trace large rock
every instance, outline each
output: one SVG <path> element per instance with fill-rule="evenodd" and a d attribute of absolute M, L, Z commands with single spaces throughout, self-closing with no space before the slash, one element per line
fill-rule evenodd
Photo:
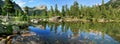
<path fill-rule="evenodd" d="M 21 36 L 17 36 L 13 38 L 12 39 L 11 44 L 39 44 L 41 40 L 40 40 L 39 36 L 24 36 L 26 37 Z"/>
<path fill-rule="evenodd" d="M 59 16 L 54 16 L 56 17 L 49 18 L 49 22 L 62 22 L 62 18 Z"/>

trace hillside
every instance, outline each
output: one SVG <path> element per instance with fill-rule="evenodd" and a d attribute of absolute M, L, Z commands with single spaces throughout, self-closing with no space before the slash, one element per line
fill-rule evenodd
<path fill-rule="evenodd" d="M 14 9 L 17 10 L 18 10 L 22 12 L 22 10 L 20 6 L 14 2 L 13 1 Z M 4 1 L 0 0 L 0 7 L 3 7 L 4 5 Z"/>
<path fill-rule="evenodd" d="M 0 1 L 0 8 L 3 4 L 3 1 L 1 0 Z"/>
<path fill-rule="evenodd" d="M 106 2 L 107 7 L 108 5 L 112 5 L 112 7 L 116 8 L 120 7 L 120 0 L 110 0 L 107 4 Z"/>

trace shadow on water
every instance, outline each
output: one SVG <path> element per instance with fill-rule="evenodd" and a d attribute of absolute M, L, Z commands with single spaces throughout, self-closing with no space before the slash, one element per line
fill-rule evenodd
<path fill-rule="evenodd" d="M 80 22 L 82 23 L 63 23 L 59 24 L 51 23 L 40 23 L 40 25 L 32 26 L 27 27 L 29 28 L 29 31 L 34 32 L 35 32 L 38 37 L 39 35 L 39 37 L 42 42 L 42 44 L 120 44 L 119 42 L 120 40 L 120 30 L 119 32 L 120 27 L 119 29 L 120 24 L 118 23 L 84 23 Z"/>

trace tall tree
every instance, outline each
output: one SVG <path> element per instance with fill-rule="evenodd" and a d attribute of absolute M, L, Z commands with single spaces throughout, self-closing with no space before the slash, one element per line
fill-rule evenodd
<path fill-rule="evenodd" d="M 6 11 L 8 15 L 9 14 L 16 12 L 15 11 L 14 6 L 12 2 L 12 0 L 5 0 L 5 4 L 3 8 L 5 13 Z"/>
<path fill-rule="evenodd" d="M 77 1 L 75 1 L 73 5 L 72 5 L 70 9 L 72 17 L 73 16 L 78 16 L 79 14 L 79 5 Z"/>
<path fill-rule="evenodd" d="M 24 11 L 26 15 L 27 14 L 28 16 L 29 12 L 29 7 L 25 6 L 27 7 L 24 7 Z"/>
<path fill-rule="evenodd" d="M 66 7 L 62 6 L 62 16 L 65 16 L 65 8 Z"/>
<path fill-rule="evenodd" d="M 0 16 L 2 13 L 2 8 L 0 6 Z"/>
<path fill-rule="evenodd" d="M 59 15 L 59 12 L 57 4 L 55 6 L 55 15 Z"/>
<path fill-rule="evenodd" d="M 70 15 L 69 9 L 66 4 L 65 9 L 65 15 L 68 15 L 66 16 Z"/>
<path fill-rule="evenodd" d="M 21 16 L 23 16 L 22 19 L 23 21 L 27 21 L 29 18 L 28 19 L 29 11 L 29 7 L 25 6 L 27 7 L 24 7 L 24 14 L 26 14 Z"/>
<path fill-rule="evenodd" d="M 104 0 L 102 0 L 102 5 L 104 5 Z"/>
<path fill-rule="evenodd" d="M 51 11 L 53 15 L 54 14 L 54 10 L 52 5 L 51 7 Z"/>
<path fill-rule="evenodd" d="M 47 13 L 47 7 L 45 7 L 44 13 L 45 11 L 45 16 L 49 15 Z"/>

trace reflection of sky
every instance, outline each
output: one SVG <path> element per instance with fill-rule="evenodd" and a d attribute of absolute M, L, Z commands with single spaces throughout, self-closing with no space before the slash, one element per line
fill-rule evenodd
<path fill-rule="evenodd" d="M 56 40 L 58 40 L 62 42 L 66 42 L 70 40 L 76 40 L 80 41 L 78 40 L 83 41 L 85 40 L 89 42 L 94 42 L 96 44 L 119 44 L 117 42 L 108 35 L 106 34 L 102 35 L 102 32 L 95 33 L 93 32 L 81 32 L 83 31 L 79 32 L 80 30 L 77 32 L 79 34 L 76 36 L 74 36 L 74 31 L 73 33 L 69 27 L 69 30 L 68 28 L 66 32 L 62 32 L 62 26 L 60 25 L 61 26 L 57 26 L 56 32 L 57 31 L 55 34 L 55 26 L 54 26 L 51 28 L 50 29 L 48 25 L 47 24 L 44 30 L 42 29 L 37 28 L 30 26 L 29 25 L 29 30 L 36 33 L 38 35 L 42 36 L 43 38 L 43 39 L 52 41 L 53 42 Z M 52 31 L 49 30 L 52 29 Z"/>

